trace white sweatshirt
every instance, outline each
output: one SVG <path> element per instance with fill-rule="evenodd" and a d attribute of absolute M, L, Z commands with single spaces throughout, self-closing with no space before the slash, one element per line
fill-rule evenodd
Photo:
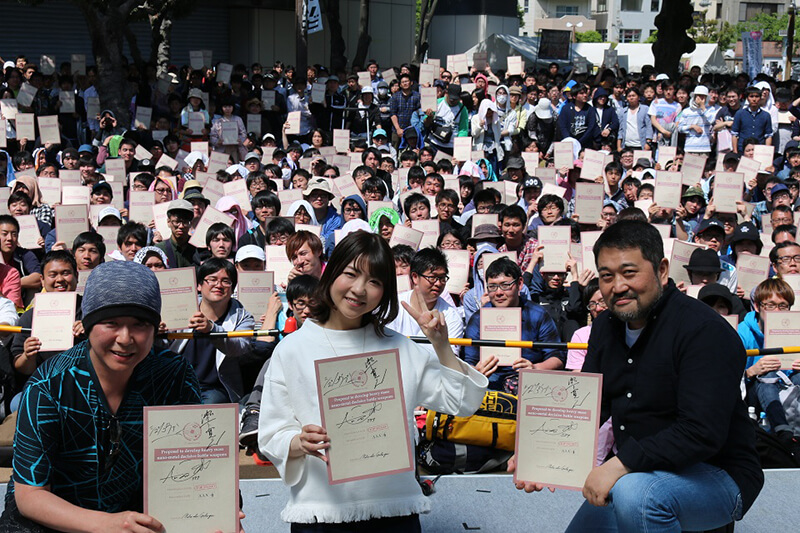
<path fill-rule="evenodd" d="M 474 413 L 481 404 L 488 383 L 488 379 L 470 366 L 468 376 L 441 366 L 437 358 L 399 333 L 386 329 L 387 337 L 378 337 L 372 326 L 346 331 L 325 329 L 309 318 L 298 331 L 284 338 L 276 347 L 266 374 L 260 412 L 258 441 L 260 450 L 269 457 L 290 489 L 290 499 L 281 516 L 284 521 L 298 523 L 340 523 L 429 512 L 431 502 L 422 493 L 412 471 L 334 485 L 328 485 L 326 465 L 321 459 L 308 456 L 288 458 L 290 443 L 306 424 L 322 425 L 314 366 L 316 360 L 396 348 L 399 352 L 406 408 L 408 415 L 409 435 L 415 435 L 416 428 L 412 414 L 415 407 L 421 405 L 434 410 L 464 416 Z"/>

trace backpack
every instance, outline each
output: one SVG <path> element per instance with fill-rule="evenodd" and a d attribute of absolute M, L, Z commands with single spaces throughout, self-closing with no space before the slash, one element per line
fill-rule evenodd
<path fill-rule="evenodd" d="M 484 473 L 501 469 L 505 470 L 507 462 L 512 456 L 514 452 L 487 447 L 449 442 L 440 440 L 430 441 L 422 441 L 417 448 L 417 464 L 430 473 L 436 475 Z"/>
<path fill-rule="evenodd" d="M 756 448 L 761 464 L 762 469 L 775 468 L 795 468 L 800 467 L 800 458 L 796 457 L 775 435 L 766 431 L 758 425 L 757 421 L 752 421 L 755 427 L 756 437 Z"/>
<path fill-rule="evenodd" d="M 516 420 L 517 397 L 508 393 L 497 391 L 487 391 L 479 408 L 473 415 L 466 417 L 461 417 L 433 411 L 428 411 L 426 419 L 425 432 L 425 440 L 430 441 L 438 440 L 460 444 L 480 446 L 501 450 L 513 452 L 515 448 Z"/>

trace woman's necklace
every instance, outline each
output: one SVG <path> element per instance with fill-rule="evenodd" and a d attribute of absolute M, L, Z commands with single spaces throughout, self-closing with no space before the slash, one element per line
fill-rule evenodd
<path fill-rule="evenodd" d="M 326 339 L 330 346 L 335 356 L 340 357 L 336 350 L 333 343 L 330 340 L 327 334 L 326 329 L 321 323 L 320 326 Z M 362 348 L 361 353 L 364 353 L 365 349 L 366 339 L 366 332 L 367 328 L 363 326 L 363 337 Z"/>

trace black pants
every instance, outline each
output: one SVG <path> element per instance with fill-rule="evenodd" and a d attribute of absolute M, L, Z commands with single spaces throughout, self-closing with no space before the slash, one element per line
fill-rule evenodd
<path fill-rule="evenodd" d="M 291 533 L 374 533 L 378 532 L 383 533 L 422 533 L 418 514 L 413 514 L 408 516 L 370 519 L 370 520 L 355 522 L 326 524 L 326 523 L 305 524 L 291 523 Z"/>

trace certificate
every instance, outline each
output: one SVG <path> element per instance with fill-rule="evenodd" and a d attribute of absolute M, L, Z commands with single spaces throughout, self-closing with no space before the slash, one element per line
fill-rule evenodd
<path fill-rule="evenodd" d="M 395 72 L 393 68 L 391 68 L 386 70 L 381 73 L 381 78 L 382 76 L 383 80 L 390 84 L 393 80 L 397 79 L 397 77 Z"/>
<path fill-rule="evenodd" d="M 33 215 L 21 215 L 16 217 L 20 227 L 18 242 L 20 247 L 28 250 L 41 248 L 37 241 L 41 238 L 36 217 Z"/>
<path fill-rule="evenodd" d="M 75 316 L 77 301 L 77 292 L 40 292 L 35 295 L 34 302 L 31 331 L 31 336 L 37 338 L 41 343 L 40 352 L 57 351 L 63 351 L 72 348 L 74 344 L 73 326 L 76 320 Z"/>
<path fill-rule="evenodd" d="M 282 204 L 283 205 L 290 205 L 296 201 L 303 199 L 302 190 L 298 189 L 289 189 L 285 190 L 278 190 L 278 197 Z"/>
<path fill-rule="evenodd" d="M 0 148 L 7 148 L 7 130 L 8 120 L 0 118 Z"/>
<path fill-rule="evenodd" d="M 567 272 L 566 265 L 569 258 L 569 254 L 571 238 L 571 230 L 570 226 L 540 226 L 538 231 L 539 245 L 543 246 L 544 261 L 540 269 L 543 272 Z"/>
<path fill-rule="evenodd" d="M 167 330 L 171 331 L 188 328 L 189 320 L 198 310 L 198 305 L 196 275 L 193 267 L 186 268 L 174 268 L 163 271 L 154 272 L 158 281 L 162 300 L 161 313 L 161 320 L 166 324 Z"/>
<path fill-rule="evenodd" d="M 38 91 L 37 89 L 27 82 L 24 82 L 21 87 L 18 93 L 17 97 L 17 101 L 20 106 L 27 107 L 31 106 L 36 95 Z"/>
<path fill-rule="evenodd" d="M 367 87 L 371 87 L 371 75 L 369 71 L 357 71 L 358 81 L 359 84 L 362 88 Z"/>
<path fill-rule="evenodd" d="M 216 71 L 216 81 L 220 82 L 226 85 L 230 83 L 230 79 L 232 71 L 233 65 L 225 63 L 218 63 Z"/>
<path fill-rule="evenodd" d="M 742 175 L 742 179 L 745 184 L 754 179 L 756 179 L 757 174 L 762 169 L 761 163 L 753 159 L 745 157 L 741 157 L 735 170 Z"/>
<path fill-rule="evenodd" d="M 221 122 L 221 137 L 223 145 L 238 145 L 238 127 L 236 122 Z"/>
<path fill-rule="evenodd" d="M 350 129 L 335 129 L 333 132 L 333 145 L 337 153 L 348 153 L 350 150 Z"/>
<path fill-rule="evenodd" d="M 205 126 L 205 121 L 203 113 L 199 112 L 188 112 L 188 129 L 191 130 L 193 135 L 200 135 Z"/>
<path fill-rule="evenodd" d="M 30 141 L 34 141 L 36 137 L 34 125 L 34 114 L 30 113 L 25 113 L 19 112 L 16 116 L 16 133 L 18 139 L 27 139 Z"/>
<path fill-rule="evenodd" d="M 267 245 L 265 248 L 266 262 L 266 270 L 274 273 L 274 282 L 285 286 L 288 282 L 288 276 L 293 267 L 293 263 L 289 259 L 286 254 L 286 247 L 277 245 Z"/>
<path fill-rule="evenodd" d="M 770 262 L 769 257 L 759 256 L 743 252 L 737 255 L 736 268 L 738 283 L 744 291 L 745 295 L 745 299 L 750 299 L 750 292 L 769 276 Z"/>
<path fill-rule="evenodd" d="M 288 112 L 286 121 L 288 124 L 286 131 L 286 135 L 297 135 L 300 133 L 301 121 L 301 111 Z"/>
<path fill-rule="evenodd" d="M 146 129 L 150 129 L 152 115 L 152 111 L 153 111 L 151 107 L 136 107 L 136 114 L 134 124 L 135 128 L 142 127 Z"/>
<path fill-rule="evenodd" d="M 444 249 L 443 251 L 447 259 L 449 278 L 446 285 L 447 292 L 454 294 L 460 294 L 468 282 L 470 265 L 470 252 L 466 250 Z"/>
<path fill-rule="evenodd" d="M 687 285 L 691 285 L 691 281 L 688 272 L 683 265 L 688 265 L 692 253 L 697 249 L 702 249 L 706 247 L 698 244 L 693 244 L 678 240 L 675 240 L 672 249 L 669 264 L 669 276 L 676 284 L 682 281 Z"/>
<path fill-rule="evenodd" d="M 559 142 L 553 143 L 554 149 L 554 165 L 556 169 L 566 168 L 570 169 L 574 168 L 573 145 L 570 141 L 564 142 Z"/>
<path fill-rule="evenodd" d="M 661 169 L 665 169 L 665 164 L 671 161 L 674 161 L 677 156 L 677 147 L 669 146 L 661 146 L 658 148 L 656 161 L 661 167 Z"/>
<path fill-rule="evenodd" d="M 59 100 L 61 104 L 59 109 L 59 113 L 71 114 L 75 112 L 75 94 L 71 92 L 61 91 L 59 93 Z"/>
<path fill-rule="evenodd" d="M 580 220 L 586 223 L 591 223 L 601 220 L 604 197 L 604 186 L 602 183 L 576 182 L 575 211 L 580 216 Z M 566 189 L 550 184 L 545 184 L 564 192 L 559 195 L 563 198 Z"/>
<path fill-rule="evenodd" d="M 155 230 L 160 233 L 164 240 L 171 238 L 171 229 L 167 221 L 168 219 L 166 212 L 169 208 L 170 202 L 163 202 L 163 203 L 152 205 L 152 212 L 153 214 L 152 219 L 155 225 Z"/>
<path fill-rule="evenodd" d="M 329 483 L 335 484 L 410 471 L 414 468 L 398 349 L 394 349 L 315 361 L 318 397 L 322 423 L 330 438 L 330 448 L 326 451 Z"/>
<path fill-rule="evenodd" d="M 241 271 L 238 276 L 238 300 L 256 319 L 258 323 L 261 317 L 267 310 L 269 299 L 274 291 L 274 272 L 267 272 Z"/>
<path fill-rule="evenodd" d="M 74 75 L 82 75 L 86 73 L 86 56 L 82 54 L 71 54 L 71 73 Z"/>
<path fill-rule="evenodd" d="M 141 223 L 147 225 L 153 218 L 152 206 L 154 205 L 154 192 L 150 191 L 135 191 L 131 190 L 129 204 L 129 220 Z"/>
<path fill-rule="evenodd" d="M 360 191 L 358 189 L 358 187 L 353 179 L 350 175 L 345 175 L 332 179 L 333 183 L 336 187 L 343 198 L 350 196 L 355 195 L 361 196 Z"/>
<path fill-rule="evenodd" d="M 247 114 L 246 119 L 246 127 L 248 133 L 255 133 L 257 137 L 261 138 L 262 130 L 262 118 L 260 114 Z"/>
<path fill-rule="evenodd" d="M 230 157 L 227 153 L 212 151 L 209 155 L 209 164 L 206 172 L 213 174 L 220 170 L 224 170 L 228 166 L 229 158 Z"/>
<path fill-rule="evenodd" d="M 417 251 L 424 235 L 422 231 L 421 231 L 399 224 L 394 227 L 390 241 L 388 246 L 393 247 L 399 244 L 410 246 L 415 251 Z"/>
<path fill-rule="evenodd" d="M 539 152 L 522 152 L 521 155 L 525 164 L 525 168 L 528 174 L 533 175 L 535 171 L 539 165 Z"/>
<path fill-rule="evenodd" d="M 705 169 L 707 159 L 706 155 L 687 153 L 684 157 L 684 162 L 681 168 L 683 185 L 694 186 L 701 182 Z"/>
<path fill-rule="evenodd" d="M 427 220 L 415 220 L 411 222 L 413 229 L 423 232 L 423 237 L 418 246 L 420 249 L 430 247 L 435 247 L 439 236 L 439 221 L 436 219 L 431 219 Z"/>
<path fill-rule="evenodd" d="M 245 179 L 237 179 L 223 184 L 223 192 L 225 196 L 231 196 L 236 200 L 243 215 L 249 213 L 252 209 L 249 192 L 247 188 L 247 183 Z"/>
<path fill-rule="evenodd" d="M 276 105 L 276 91 L 272 90 L 263 90 L 261 94 L 262 96 L 262 106 L 265 111 L 272 111 L 272 107 Z"/>
<path fill-rule="evenodd" d="M 61 187 L 66 186 L 81 186 L 82 183 L 80 170 L 59 170 L 59 179 L 61 182 Z"/>
<path fill-rule="evenodd" d="M 507 56 L 507 76 L 516 75 L 522 75 L 524 72 L 524 62 L 522 56 Z"/>
<path fill-rule="evenodd" d="M 786 346 L 796 346 L 800 345 L 800 312 L 780 311 L 770 311 L 764 313 L 764 348 L 774 348 Z M 781 354 L 773 356 L 779 358 L 781 362 L 781 369 L 791 369 L 793 361 L 800 358 L 800 355 L 796 354 Z"/>
<path fill-rule="evenodd" d="M 148 160 L 153 159 L 153 154 L 141 145 L 137 145 L 134 154 L 135 159 L 139 161 Z"/>
<path fill-rule="evenodd" d="M 117 239 L 119 232 L 119 227 L 115 226 L 100 226 L 96 228 L 96 232 L 101 236 L 106 247 L 106 255 L 109 255 L 119 250 L 117 243 Z"/>
<path fill-rule="evenodd" d="M 419 82 L 420 86 L 427 86 L 429 87 L 433 85 L 436 73 L 434 65 L 428 64 L 420 64 L 419 78 Z"/>
<path fill-rule="evenodd" d="M 488 59 L 488 52 L 473 52 L 473 65 L 476 70 L 481 71 L 486 70 Z"/>
<path fill-rule="evenodd" d="M 663 208 L 677 209 L 680 205 L 682 181 L 682 173 L 671 171 L 657 171 L 655 182 L 654 203 Z"/>
<path fill-rule="evenodd" d="M 86 97 L 86 111 L 88 119 L 96 119 L 100 113 L 101 110 L 99 97 Z"/>
<path fill-rule="evenodd" d="M 16 100 L 12 99 L 2 99 L 0 102 L 0 114 L 4 119 L 9 120 L 15 120 L 18 112 L 18 104 Z"/>
<path fill-rule="evenodd" d="M 203 52 L 202 50 L 195 50 L 189 52 L 190 60 L 190 65 L 193 70 L 200 70 L 204 67 Z"/>
<path fill-rule="evenodd" d="M 208 180 L 203 188 L 202 193 L 209 201 L 209 205 L 216 205 L 217 201 L 225 195 L 224 190 L 224 184 L 218 181 L 215 176 Z"/>
<path fill-rule="evenodd" d="M 62 186 L 62 205 L 90 205 L 90 188 L 85 186 Z"/>
<path fill-rule="evenodd" d="M 775 147 L 771 145 L 755 145 L 754 150 L 753 159 L 757 161 L 761 164 L 761 168 L 765 168 L 773 165 L 774 156 L 775 152 Z"/>
<path fill-rule="evenodd" d="M 483 225 L 492 225 L 498 227 L 499 215 L 490 213 L 480 214 L 475 213 L 471 218 L 472 222 L 472 228 L 471 237 L 475 237 L 476 229 Z"/>
<path fill-rule="evenodd" d="M 160 521 L 169 533 L 185 533 L 218 531 L 233 532 L 239 530 L 238 453 L 238 412 L 236 404 L 212 405 L 156 406 L 144 408 L 144 512 Z"/>
<path fill-rule="evenodd" d="M 516 263 L 517 261 L 517 256 L 516 252 L 498 252 L 496 253 L 486 253 L 482 255 L 484 264 L 484 271 L 488 270 L 488 269 L 492 262 L 501 258 L 506 257 L 510 260 Z"/>
<path fill-rule="evenodd" d="M 594 150 L 586 149 L 584 152 L 583 166 L 579 178 L 590 181 L 594 181 L 598 177 L 603 177 L 605 170 L 605 163 L 606 157 L 604 153 Z M 556 168 L 561 168 L 563 167 L 556 166 Z"/>
<path fill-rule="evenodd" d="M 521 340 L 521 307 L 505 308 L 484 307 L 480 309 L 480 339 L 499 340 Z M 480 347 L 480 359 L 485 360 L 492 356 L 499 357 L 498 366 L 510 366 L 521 357 L 521 348 L 491 347 Z"/>
<path fill-rule="evenodd" d="M 420 92 L 421 108 L 423 112 L 430 110 L 437 111 L 437 106 L 436 87 L 421 87 L 419 91 Z"/>
<path fill-rule="evenodd" d="M 326 88 L 325 84 L 321 83 L 313 83 L 312 86 L 311 101 L 314 103 L 323 104 L 325 96 Z"/>
<path fill-rule="evenodd" d="M 233 226 L 234 220 L 231 216 L 212 207 L 208 206 L 199 221 L 196 228 L 189 241 L 189 243 L 198 248 L 206 248 L 206 236 L 209 228 L 216 223 L 224 223 L 231 227 Z"/>
<path fill-rule="evenodd" d="M 127 174 L 127 171 L 124 160 L 120 158 L 114 159 L 107 159 L 105 162 L 105 168 L 106 174 L 110 175 L 117 179 L 124 180 Z"/>
<path fill-rule="evenodd" d="M 311 233 L 321 238 L 321 226 L 309 224 L 295 224 L 295 232 L 304 231 Z"/>
<path fill-rule="evenodd" d="M 737 172 L 717 172 L 714 179 L 713 199 L 717 212 L 724 213 L 736 213 L 737 207 L 736 202 L 742 201 L 744 183 L 742 174 Z"/>
<path fill-rule="evenodd" d="M 472 137 L 455 137 L 453 140 L 453 158 L 461 162 L 469 161 L 471 156 L 472 142 Z"/>
<path fill-rule="evenodd" d="M 192 152 L 196 151 L 208 155 L 209 153 L 209 143 L 206 141 L 194 141 L 190 143 L 190 149 Z"/>
<path fill-rule="evenodd" d="M 88 205 L 58 205 L 54 207 L 55 215 L 56 240 L 64 243 L 70 250 L 73 242 L 78 235 L 89 230 Z"/>
<path fill-rule="evenodd" d="M 525 369 L 519 373 L 516 445 L 517 459 L 514 482 L 523 481 L 539 483 L 548 487 L 581 490 L 596 461 L 602 382 L 602 374 L 529 370 Z"/>
<path fill-rule="evenodd" d="M 61 202 L 61 187 L 62 183 L 60 178 L 53 178 L 39 177 L 38 182 L 42 197 L 43 202 L 51 206 Z"/>

